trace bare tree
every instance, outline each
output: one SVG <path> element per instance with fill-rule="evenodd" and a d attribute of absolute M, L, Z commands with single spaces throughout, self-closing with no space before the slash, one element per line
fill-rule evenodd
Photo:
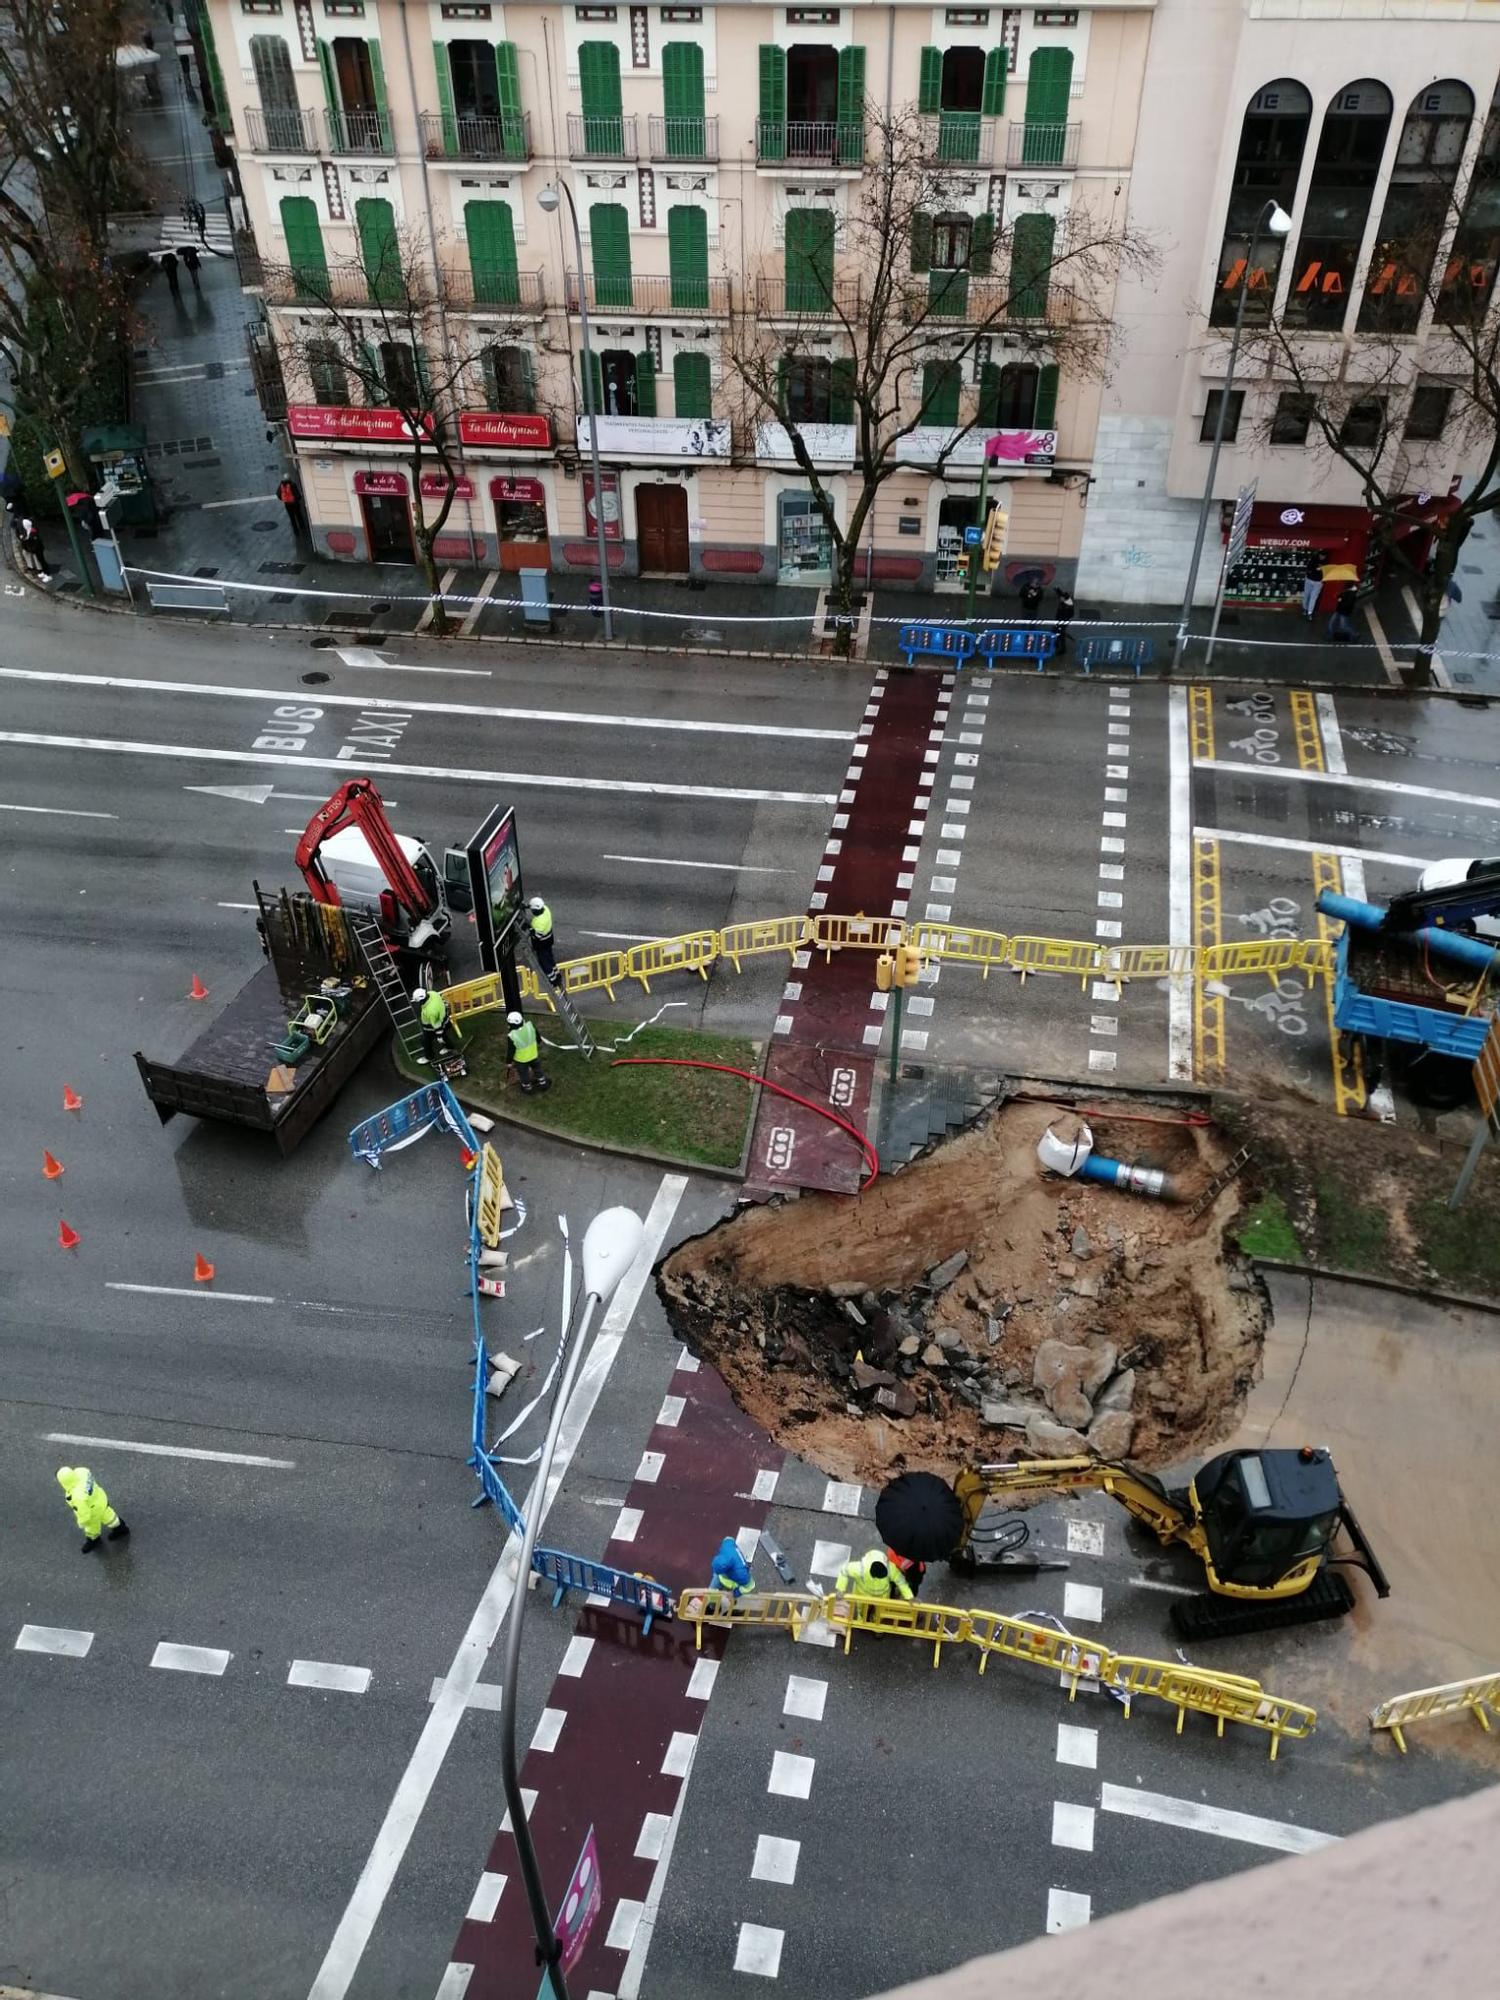
<path fill-rule="evenodd" d="M 1500 506 L 1500 315 L 1493 308 L 1500 226 L 1500 123 L 1492 112 L 1475 170 L 1462 192 L 1440 177 L 1405 197 L 1399 234 L 1382 234 L 1366 277 L 1355 340 L 1334 345 L 1318 327 L 1316 313 L 1298 293 L 1245 337 L 1247 387 L 1259 376 L 1264 388 L 1260 434 L 1277 444 L 1300 435 L 1329 463 L 1342 463 L 1357 475 L 1377 542 L 1394 573 L 1409 580 L 1422 610 L 1419 652 L 1407 675 L 1412 686 L 1431 685 L 1431 663 L 1451 579 L 1474 521 Z M 1465 492 L 1441 496 L 1441 506 L 1415 507 L 1415 496 L 1431 476 L 1435 447 L 1444 461 L 1472 463 Z"/>
<path fill-rule="evenodd" d="M 300 336 L 289 352 L 294 372 L 312 385 L 314 402 L 347 401 L 351 385 L 362 403 L 397 411 L 404 436 L 396 449 L 410 471 L 414 539 L 422 572 L 434 602 L 433 630 L 441 635 L 448 631 L 434 546 L 449 519 L 458 486 L 457 415 L 467 399 L 464 391 L 480 369 L 480 354 L 463 350 L 447 338 L 439 286 L 432 278 L 422 237 L 413 230 L 393 229 L 365 249 L 365 256 L 327 265 L 319 261 L 266 272 L 268 295 L 316 310 L 316 329 Z M 444 474 L 444 490 L 430 514 L 421 479 L 428 470 Z M 503 294 L 504 274 L 496 274 Z"/>
<path fill-rule="evenodd" d="M 749 279 L 727 331 L 726 360 L 742 426 L 782 425 L 832 545 L 834 602 L 846 619 L 851 614 L 859 548 L 881 486 L 916 461 L 939 477 L 974 430 L 999 427 L 995 406 L 999 367 L 986 359 L 998 335 L 1006 338 L 1006 359 L 1056 367 L 1066 378 L 1104 379 L 1110 367 L 1112 290 L 1122 269 L 1149 270 L 1155 258 L 1147 238 L 1123 225 L 1121 199 L 1104 218 L 1076 204 L 1063 219 L 1040 213 L 1009 225 L 994 215 L 967 216 L 955 185 L 966 169 L 939 162 L 934 123 L 907 106 L 887 114 L 871 104 L 865 122 L 873 156 L 856 186 L 835 246 L 833 216 L 788 235 L 784 279 Z M 830 476 L 818 465 L 818 421 L 852 424 L 855 496 L 844 520 L 835 507 Z M 826 376 L 826 416 L 811 415 L 799 372 L 812 328 L 834 329 Z M 922 450 L 908 443 L 920 429 Z"/>

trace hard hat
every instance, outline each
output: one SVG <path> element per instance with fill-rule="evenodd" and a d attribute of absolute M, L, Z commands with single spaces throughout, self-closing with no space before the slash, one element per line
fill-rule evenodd
<path fill-rule="evenodd" d="M 520 1011 L 513 1011 L 507 1014 L 507 1023 L 510 1027 L 524 1025 L 523 1016 Z"/>
<path fill-rule="evenodd" d="M 425 988 L 419 987 L 412 992 L 411 998 L 413 1003 L 419 1005 L 424 1002 L 428 997 L 428 993 Z"/>
<path fill-rule="evenodd" d="M 539 912 L 545 908 L 544 900 L 539 896 L 533 896 L 529 901 L 529 907 L 532 911 Z"/>
<path fill-rule="evenodd" d="M 73 1467 L 65 1466 L 58 1469 L 56 1476 L 59 1485 L 66 1490 L 77 1476 Z"/>

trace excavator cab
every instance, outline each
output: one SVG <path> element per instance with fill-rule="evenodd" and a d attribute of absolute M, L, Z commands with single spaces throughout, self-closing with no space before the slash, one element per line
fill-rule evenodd
<path fill-rule="evenodd" d="M 1342 1501 L 1337 1477 L 1328 1453 L 1310 1447 L 1299 1450 L 1240 1450 L 1221 1455 L 1202 1467 L 1193 1482 L 1193 1501 L 1201 1523 L 1212 1573 L 1222 1587 L 1240 1592 L 1301 1589 L 1324 1561 L 1340 1522 Z"/>

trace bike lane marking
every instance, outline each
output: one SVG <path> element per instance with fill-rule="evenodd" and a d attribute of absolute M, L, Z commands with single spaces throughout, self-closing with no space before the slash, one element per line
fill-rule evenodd
<path fill-rule="evenodd" d="M 1362 1113 L 1367 1102 L 1362 1056 L 1358 1040 L 1346 1043 L 1335 1023 L 1335 984 L 1331 973 L 1323 978 L 1324 1015 L 1327 1029 L 1332 1090 L 1337 1114 L 1343 1116 Z M 1293 689 L 1290 698 L 1299 769 L 1327 775 L 1331 768 L 1325 749 L 1323 723 L 1314 695 L 1306 689 Z M 1345 865 L 1337 854 L 1321 848 L 1311 855 L 1312 884 L 1318 936 L 1330 949 L 1340 926 L 1316 908 L 1319 896 L 1326 890 L 1342 895 L 1345 887 Z M 1340 743 L 1337 763 L 1345 766 Z"/>

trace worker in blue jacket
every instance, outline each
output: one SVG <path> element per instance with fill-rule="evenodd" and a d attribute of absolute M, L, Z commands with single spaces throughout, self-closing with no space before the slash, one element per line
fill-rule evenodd
<path fill-rule="evenodd" d="M 733 1537 L 727 1535 L 721 1543 L 712 1564 L 711 1587 L 737 1597 L 750 1593 L 754 1588 L 753 1574 Z"/>

